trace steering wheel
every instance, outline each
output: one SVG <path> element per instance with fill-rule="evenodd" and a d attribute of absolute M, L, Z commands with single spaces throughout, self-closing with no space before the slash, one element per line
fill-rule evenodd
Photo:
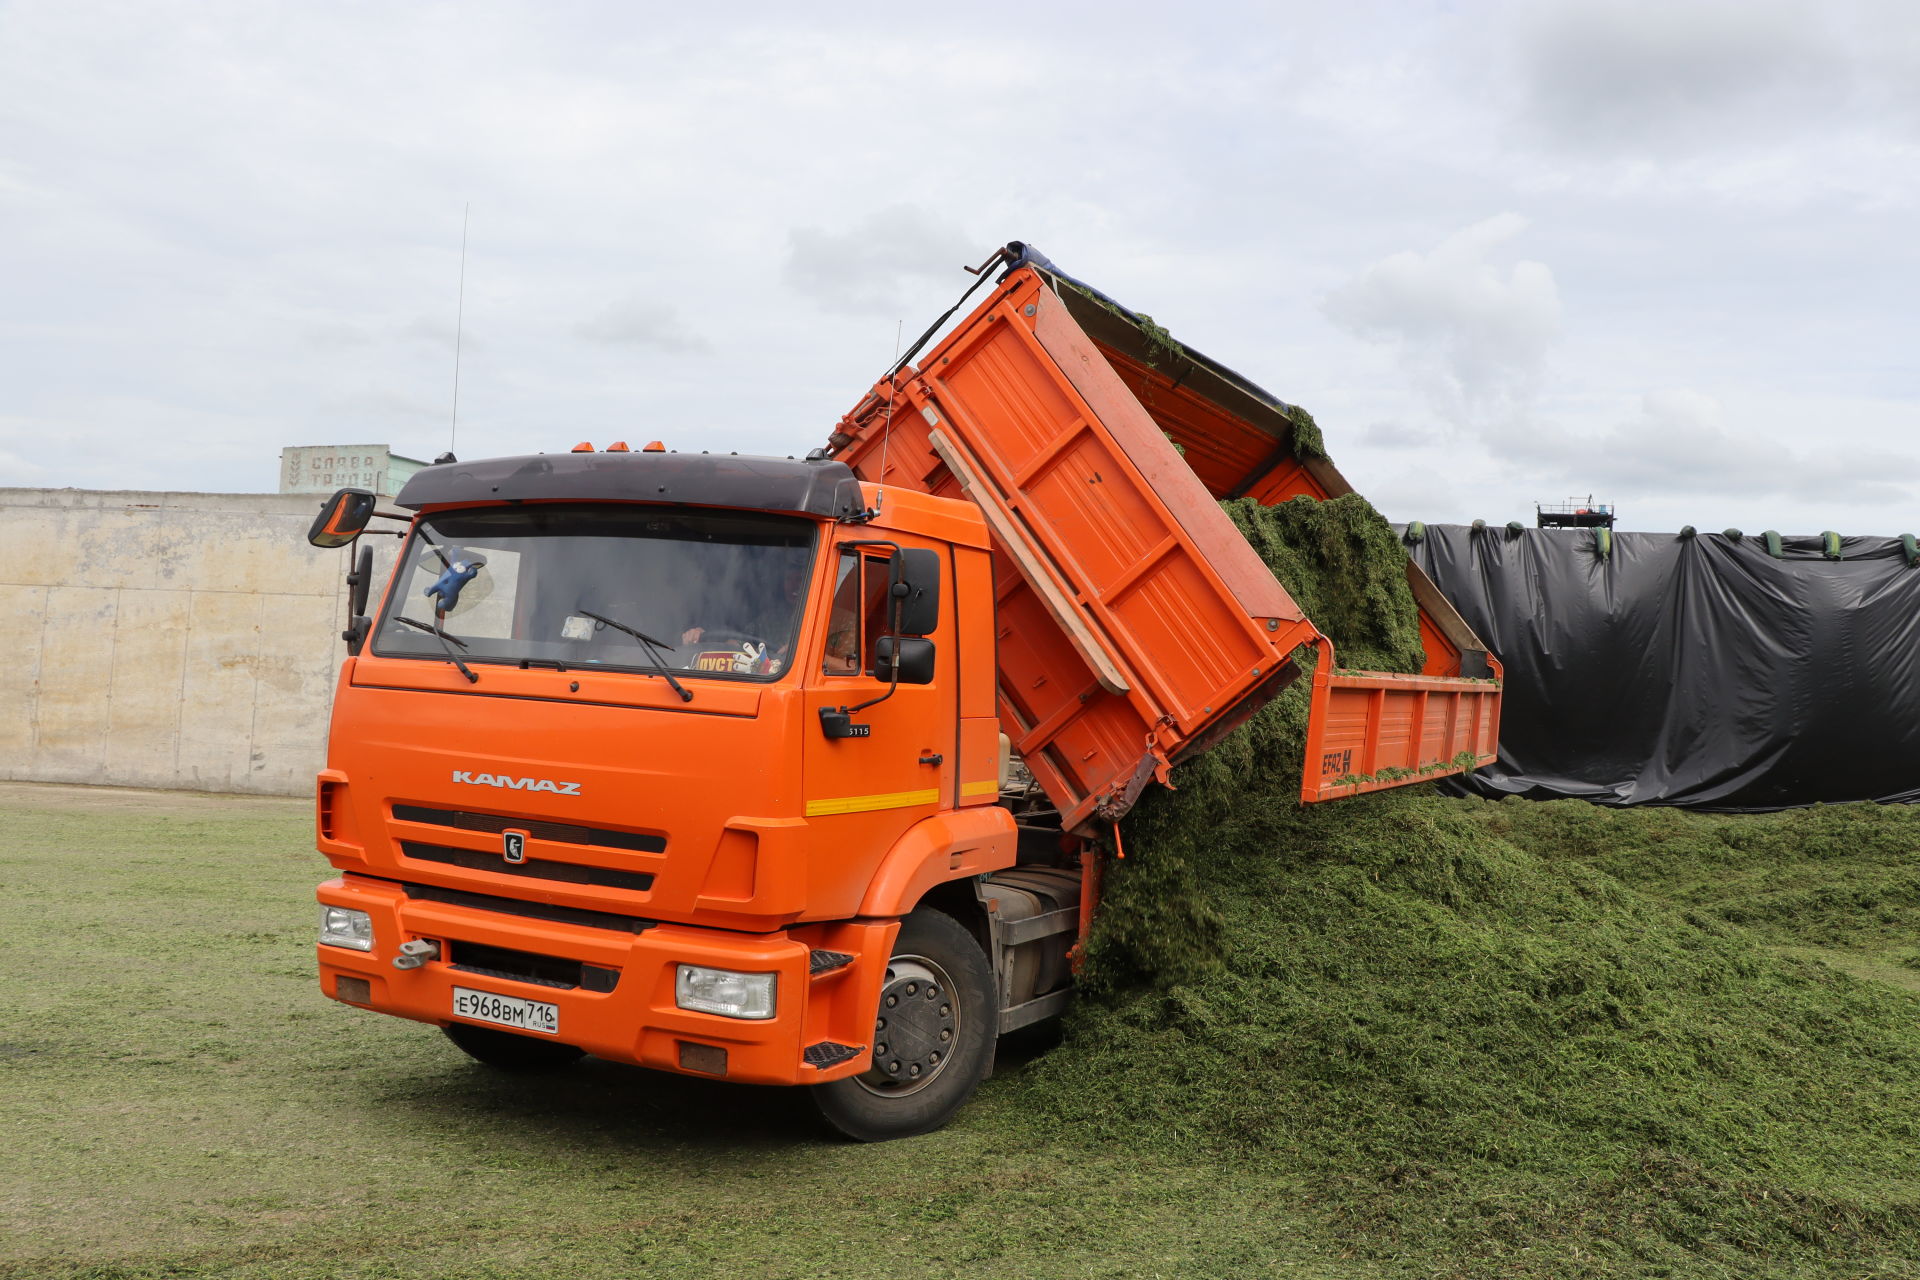
<path fill-rule="evenodd" d="M 752 644 L 756 649 L 767 644 L 764 638 L 744 632 L 721 628 L 705 628 L 700 639 L 693 641 L 681 641 L 677 648 L 682 651 L 703 651 L 725 649 L 738 651 L 743 644 Z"/>

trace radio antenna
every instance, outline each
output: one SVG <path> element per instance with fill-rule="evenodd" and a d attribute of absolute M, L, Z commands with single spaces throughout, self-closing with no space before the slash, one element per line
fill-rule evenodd
<path fill-rule="evenodd" d="M 463 209 L 462 242 L 456 316 L 456 339 L 453 375 L 452 404 L 448 451 L 453 452 L 457 430 L 458 403 L 464 304 L 464 279 L 467 254 L 468 226 L 471 205 L 469 200 Z"/>
<path fill-rule="evenodd" d="M 900 343 L 903 336 L 904 320 L 898 320 L 896 330 L 895 365 L 888 378 L 890 393 L 886 419 L 883 427 L 880 466 L 876 479 L 880 486 L 884 486 L 894 404 L 898 394 L 897 383 Z M 876 513 L 883 488 L 876 491 Z"/>

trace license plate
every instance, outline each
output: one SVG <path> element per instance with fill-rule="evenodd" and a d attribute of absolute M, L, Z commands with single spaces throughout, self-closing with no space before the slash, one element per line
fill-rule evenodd
<path fill-rule="evenodd" d="M 453 1013 L 459 1017 L 548 1034 L 558 1034 L 558 1005 L 456 987 L 453 991 Z"/>

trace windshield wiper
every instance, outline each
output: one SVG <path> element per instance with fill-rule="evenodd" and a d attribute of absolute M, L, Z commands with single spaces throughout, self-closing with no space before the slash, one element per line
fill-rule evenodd
<path fill-rule="evenodd" d="M 625 624 L 585 609 L 578 609 L 579 614 L 628 634 L 640 641 L 652 658 L 655 670 L 665 679 L 684 703 L 692 700 L 692 694 L 682 686 L 667 668 L 659 653 L 660 648 L 675 652 L 673 647 Z"/>
<path fill-rule="evenodd" d="M 453 563 L 442 548 L 440 543 L 429 534 L 423 524 L 416 526 L 417 534 L 438 557 L 445 566 L 450 568 Z"/>
<path fill-rule="evenodd" d="M 477 683 L 478 679 L 477 675 L 467 667 L 456 652 L 453 646 L 457 645 L 463 649 L 468 648 L 467 642 L 445 632 L 436 626 L 420 622 L 404 616 L 394 615 L 392 621 L 435 635 L 442 643 L 448 659 L 470 683 Z"/>

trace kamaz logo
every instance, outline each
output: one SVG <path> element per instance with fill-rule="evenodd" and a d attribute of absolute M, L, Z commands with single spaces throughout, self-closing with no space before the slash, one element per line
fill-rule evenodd
<path fill-rule="evenodd" d="M 563 795 L 579 795 L 581 784 L 573 782 L 557 782 L 545 779 L 515 778 L 487 773 L 477 773 L 455 770 L 452 774 L 453 783 L 479 785 L 513 790 L 551 792 Z"/>

